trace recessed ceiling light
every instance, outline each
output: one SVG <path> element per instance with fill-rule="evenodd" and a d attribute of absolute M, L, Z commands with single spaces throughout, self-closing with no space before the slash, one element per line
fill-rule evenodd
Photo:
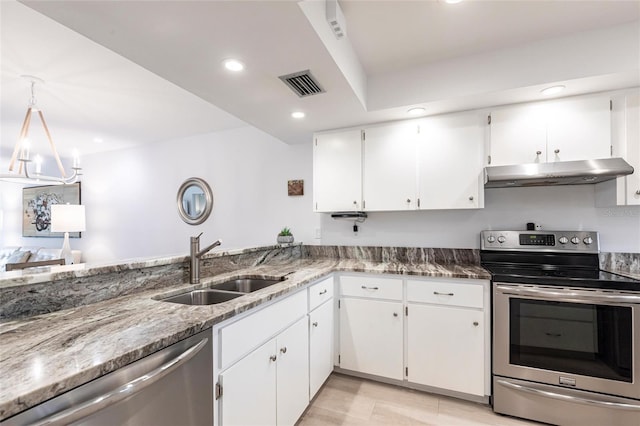
<path fill-rule="evenodd" d="M 424 107 L 412 107 L 414 108 L 410 108 L 407 112 L 409 115 L 413 115 L 414 116 L 422 114 L 426 111 Z"/>
<path fill-rule="evenodd" d="M 237 60 L 233 59 L 228 59 L 223 62 L 226 69 L 232 71 L 239 72 L 237 71 L 242 71 L 244 68 L 244 64 Z"/>
<path fill-rule="evenodd" d="M 558 86 L 554 86 L 546 88 L 541 91 L 542 94 L 547 96 L 555 94 L 560 92 L 566 88 L 564 85 L 556 85 Z"/>
<path fill-rule="evenodd" d="M 103 143 L 104 141 L 103 139 L 99 137 L 95 137 L 94 139 L 93 137 L 93 142 L 99 144 Z"/>
<path fill-rule="evenodd" d="M 446 2 L 444 3 L 451 4 L 456 4 L 461 2 L 463 0 L 443 0 Z"/>
<path fill-rule="evenodd" d="M 296 111 L 291 114 L 292 117 L 297 119 L 301 119 L 305 117 L 305 113 L 300 111 Z"/>

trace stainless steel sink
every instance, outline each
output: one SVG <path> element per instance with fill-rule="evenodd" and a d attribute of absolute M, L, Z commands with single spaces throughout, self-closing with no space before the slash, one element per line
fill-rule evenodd
<path fill-rule="evenodd" d="M 190 305 L 209 305 L 223 303 L 243 295 L 242 293 L 236 292 L 229 292 L 207 289 L 203 290 L 196 290 L 163 299 L 162 301 Z"/>
<path fill-rule="evenodd" d="M 277 279 L 248 278 L 244 278 L 232 280 L 218 284 L 211 285 L 210 288 L 217 290 L 223 290 L 244 293 L 250 293 L 270 286 L 284 280 L 284 277 Z"/>

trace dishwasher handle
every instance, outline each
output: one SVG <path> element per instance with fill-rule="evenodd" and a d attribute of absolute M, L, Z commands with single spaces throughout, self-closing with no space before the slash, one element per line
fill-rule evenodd
<path fill-rule="evenodd" d="M 205 338 L 179 355 L 151 371 L 132 380 L 95 398 L 80 403 L 76 406 L 70 408 L 42 419 L 35 423 L 34 426 L 58 424 L 68 424 L 79 419 L 86 417 L 98 411 L 130 397 L 158 381 L 186 363 L 200 352 L 207 344 L 209 338 Z"/>

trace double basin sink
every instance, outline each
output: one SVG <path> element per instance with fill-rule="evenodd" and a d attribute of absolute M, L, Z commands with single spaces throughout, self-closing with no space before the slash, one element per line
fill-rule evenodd
<path fill-rule="evenodd" d="M 225 302 L 241 296 L 270 286 L 282 281 L 286 278 L 284 276 L 276 279 L 248 278 L 240 278 L 212 285 L 207 289 L 199 289 L 176 295 L 162 300 L 166 302 L 176 303 L 190 305 L 211 305 Z"/>

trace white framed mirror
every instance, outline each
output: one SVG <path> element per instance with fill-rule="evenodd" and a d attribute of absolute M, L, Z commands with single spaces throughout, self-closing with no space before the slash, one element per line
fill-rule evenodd
<path fill-rule="evenodd" d="M 203 223 L 209 216 L 213 208 L 213 194 L 211 189 L 207 182 L 200 178 L 193 177 L 186 180 L 179 188 L 177 195 L 177 206 L 180 217 L 187 223 L 193 225 L 197 225 Z"/>

